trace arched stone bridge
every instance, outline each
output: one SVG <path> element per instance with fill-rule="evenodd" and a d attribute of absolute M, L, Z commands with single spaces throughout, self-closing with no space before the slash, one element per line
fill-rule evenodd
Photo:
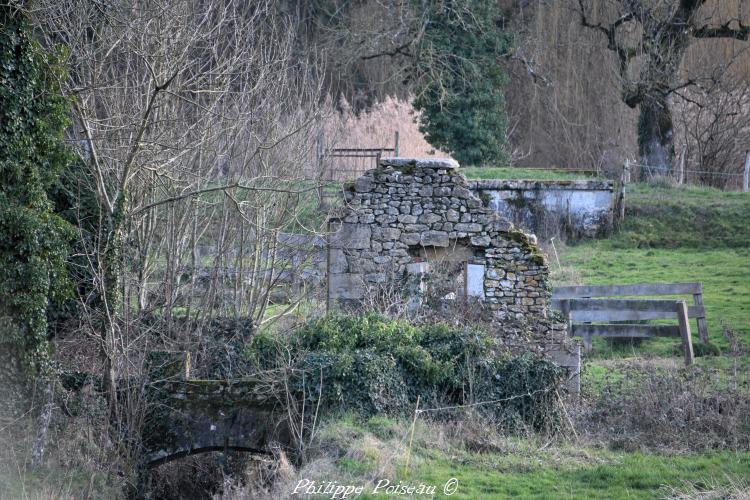
<path fill-rule="evenodd" d="M 219 380 L 198 380 L 189 378 L 181 380 L 167 380 L 151 383 L 146 392 L 149 401 L 142 434 L 143 453 L 140 461 L 145 467 L 150 468 L 189 455 L 213 451 L 234 451 L 263 452 L 271 441 L 286 441 L 284 429 L 277 426 L 273 414 L 273 405 L 258 393 L 261 382 L 253 379 Z"/>
<path fill-rule="evenodd" d="M 273 414 L 273 401 L 267 393 L 268 385 L 257 378 L 250 377 L 226 380 L 207 380 L 190 378 L 190 358 L 188 353 L 150 352 L 147 356 L 147 370 L 150 382 L 146 385 L 147 411 L 143 423 L 141 465 L 150 468 L 189 455 L 213 451 L 236 451 L 263 452 L 272 441 L 287 442 L 287 435 L 284 428 L 278 426 Z"/>

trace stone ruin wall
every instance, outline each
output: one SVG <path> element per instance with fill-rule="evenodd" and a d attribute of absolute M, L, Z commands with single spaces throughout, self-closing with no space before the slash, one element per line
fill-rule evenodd
<path fill-rule="evenodd" d="M 422 160 L 403 158 L 382 159 L 379 168 L 367 172 L 345 191 L 347 209 L 341 217 L 330 221 L 332 234 L 329 252 L 329 299 L 343 303 L 361 300 L 367 287 L 382 283 L 394 276 L 403 278 L 409 265 L 420 261 L 426 251 L 449 253 L 460 247 L 469 250 L 468 262 L 484 270 L 480 288 L 474 293 L 497 314 L 498 318 L 530 319 L 546 317 L 549 292 L 547 264 L 533 237 L 518 229 L 491 209 L 484 207 L 481 201 L 470 189 L 466 178 L 458 172 L 458 164 L 452 160 Z"/>
<path fill-rule="evenodd" d="M 535 349 L 567 369 L 570 376 L 565 383 L 572 394 L 580 391 L 580 346 L 567 340 L 567 325 L 548 309 L 550 294 L 547 263 L 533 236 L 526 234 L 483 203 L 472 190 L 454 160 L 389 158 L 381 160 L 378 168 L 367 172 L 344 190 L 346 206 L 340 215 L 330 219 L 327 275 L 329 305 L 356 305 L 362 301 L 369 287 L 381 286 L 394 279 L 408 286 L 410 273 L 425 271 L 424 262 L 431 256 L 453 258 L 482 272 L 471 286 L 467 265 L 464 285 L 467 295 L 481 300 L 484 308 L 490 308 L 500 339 L 513 353 Z"/>

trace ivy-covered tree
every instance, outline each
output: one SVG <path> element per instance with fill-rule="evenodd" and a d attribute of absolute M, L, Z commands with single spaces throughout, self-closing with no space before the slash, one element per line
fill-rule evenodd
<path fill-rule="evenodd" d="M 15 343 L 31 373 L 45 377 L 49 366 L 49 348 L 47 340 L 47 313 L 50 302 L 62 299 L 67 291 L 66 262 L 68 245 L 73 235 L 72 227 L 54 213 L 49 194 L 62 170 L 73 158 L 63 141 L 63 134 L 68 122 L 68 101 L 60 94 L 59 82 L 65 73 L 56 56 L 45 52 L 32 38 L 28 24 L 22 14 L 11 6 L 0 6 L 0 145 L 0 321 L 13 326 L 7 330 L 13 338 L 3 340 Z"/>
<path fill-rule="evenodd" d="M 488 165 L 507 162 L 506 143 L 506 109 L 503 88 L 506 77 L 498 61 L 512 48 L 512 38 L 503 28 L 503 21 L 496 0 L 437 0 L 429 3 L 425 15 L 424 31 L 416 48 L 417 94 L 414 105 L 421 113 L 420 129 L 432 145 L 449 152 L 463 165 Z"/>

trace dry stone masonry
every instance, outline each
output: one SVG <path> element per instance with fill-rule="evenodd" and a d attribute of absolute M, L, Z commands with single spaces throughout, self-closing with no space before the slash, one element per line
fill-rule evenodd
<path fill-rule="evenodd" d="M 370 170 L 345 189 L 347 208 L 340 216 L 331 220 L 328 279 L 330 301 L 346 304 L 362 300 L 368 287 L 394 279 L 407 279 L 408 273 L 423 271 L 425 262 L 441 258 L 458 258 L 465 262 L 461 287 L 465 294 L 479 298 L 492 309 L 499 318 L 526 319 L 545 317 L 549 292 L 547 264 L 532 235 L 527 235 L 483 203 L 471 190 L 457 163 L 449 159 L 386 158 L 381 160 L 377 169 Z"/>

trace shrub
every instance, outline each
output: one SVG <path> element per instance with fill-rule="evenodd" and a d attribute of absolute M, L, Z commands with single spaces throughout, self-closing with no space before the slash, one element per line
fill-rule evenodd
<path fill-rule="evenodd" d="M 689 369 L 673 369 L 637 362 L 620 368 L 618 376 L 605 381 L 594 394 L 584 395 L 584 404 L 579 409 L 579 426 L 591 438 L 608 442 L 613 448 L 622 449 L 652 448 L 674 450 L 747 449 L 750 444 L 750 396 L 744 388 L 737 389 L 730 374 L 694 366 Z"/>
<path fill-rule="evenodd" d="M 310 322 L 289 337 L 261 333 L 255 337 L 247 350 L 251 361 L 260 370 L 283 369 L 289 378 L 284 385 L 306 402 L 306 408 L 316 408 L 319 400 L 324 412 L 351 412 L 364 417 L 379 414 L 400 416 L 411 415 L 418 395 L 421 409 L 482 403 L 473 408 L 505 429 L 515 430 L 528 426 L 537 429 L 549 429 L 558 420 L 556 387 L 560 380 L 560 369 L 548 361 L 529 356 L 512 359 L 498 355 L 496 343 L 483 331 L 440 324 L 417 327 L 403 321 L 393 321 L 371 313 L 360 316 L 330 315 Z M 436 418 L 452 418 L 464 408 L 429 412 Z M 491 405 L 483 402 L 502 400 Z"/>

